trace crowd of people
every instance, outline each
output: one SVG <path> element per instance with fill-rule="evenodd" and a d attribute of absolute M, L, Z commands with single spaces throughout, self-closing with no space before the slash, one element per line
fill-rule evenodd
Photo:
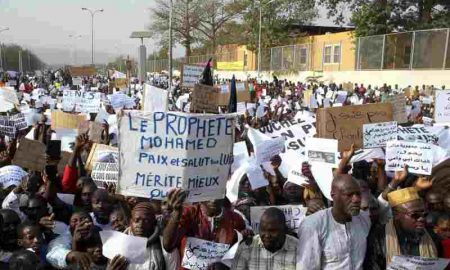
<path fill-rule="evenodd" d="M 338 167 L 333 172 L 330 194 L 324 194 L 313 174 L 309 163 L 300 161 L 295 165 L 307 182 L 301 186 L 289 180 L 279 167 L 285 161 L 279 154 L 270 158 L 270 167 L 263 169 L 267 185 L 255 189 L 245 173 L 239 178 L 237 199 L 224 198 L 206 202 L 186 203 L 187 192 L 181 188 L 172 189 L 164 201 L 118 194 L 114 183 L 100 184 L 93 180 L 86 165 L 93 143 L 86 132 L 75 137 L 71 154 L 62 171 L 57 169 L 62 158 L 47 156 L 47 164 L 42 171 L 25 170 L 26 174 L 19 182 L 2 187 L 0 217 L 0 269 L 106 269 L 110 270 L 141 269 L 166 270 L 185 269 L 182 265 L 188 238 L 196 238 L 237 247 L 230 264 L 217 260 L 208 265 L 207 269 L 253 270 L 286 269 L 308 270 L 321 269 L 385 269 L 394 262 L 396 256 L 414 256 L 424 258 L 450 258 L 450 183 L 435 187 L 433 177 L 409 173 L 407 165 L 402 171 L 387 172 L 383 157 L 351 162 L 357 150 L 353 146 L 342 152 Z M 256 105 L 253 109 L 249 106 L 238 118 L 234 142 L 245 142 L 249 156 L 254 155 L 254 147 L 248 135 L 248 128 L 260 128 L 278 121 L 290 121 L 299 112 L 308 112 L 312 118 L 318 108 L 334 106 L 337 91 L 347 91 L 347 96 L 340 106 L 381 102 L 392 93 L 404 93 L 404 88 L 387 86 L 375 87 L 356 84 L 349 91 L 342 85 L 313 82 L 293 83 L 275 78 L 272 82 L 257 83 L 255 79 L 248 82 L 251 99 L 247 103 Z M 80 89 L 73 85 L 71 76 L 61 71 L 45 73 L 41 76 L 18 76 L 13 86 L 22 104 L 2 115 L 17 113 L 23 105 L 33 110 L 39 116 L 32 125 L 10 137 L 0 133 L 1 166 L 5 167 L 13 164 L 18 142 L 31 131 L 32 139 L 47 144 L 52 140 L 52 126 L 45 111 L 61 109 L 55 105 L 40 102 L 39 96 L 26 100 L 23 93 L 33 94 L 36 89 L 43 89 L 41 93 L 57 100 L 61 98 L 63 89 Z M 104 243 L 101 232 L 114 231 L 127 235 L 146 238 L 146 249 L 139 264 L 120 254 L 107 259 L 103 249 Z M 424 86 L 412 88 L 406 99 L 409 110 L 408 125 L 423 125 L 425 117 L 432 118 L 434 111 L 433 103 L 420 102 L 426 97 Z M 101 76 L 82 79 L 82 91 L 98 91 L 107 94 L 110 90 L 109 79 Z M 290 228 L 284 211 L 279 208 L 284 205 L 297 205 L 306 209 L 298 228 Z M 186 105 L 179 106 L 178 99 L 191 91 L 176 80 L 169 96 L 173 100 L 171 110 L 182 112 Z M 111 123 L 104 122 L 101 143 L 117 147 L 117 133 Z M 136 100 L 134 110 L 141 109 L 142 87 L 138 85 L 124 91 Z M 252 222 L 251 209 L 258 206 L 267 206 L 259 220 L 259 230 L 255 231 Z M 101 104 L 111 117 L 122 112 L 106 101 Z M 73 204 L 63 200 L 61 194 L 74 194 Z M 4 75 L 1 87 L 5 87 L 14 79 Z M 305 102 L 304 93 L 310 89 L 315 97 Z M 450 165 L 445 159 L 438 166 L 445 168 Z M 168 84 L 158 81 L 159 86 Z M 92 122 L 97 117 L 91 114 Z"/>

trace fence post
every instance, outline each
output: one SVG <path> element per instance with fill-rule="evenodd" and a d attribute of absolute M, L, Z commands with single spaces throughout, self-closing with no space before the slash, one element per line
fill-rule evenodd
<path fill-rule="evenodd" d="M 361 37 L 358 37 L 358 42 L 357 55 L 357 59 L 356 68 L 357 70 L 361 70 L 360 65 L 360 53 L 361 41 Z"/>
<path fill-rule="evenodd" d="M 272 65 L 273 59 L 273 53 L 272 52 L 273 48 L 270 48 L 270 72 L 272 72 L 272 71 L 273 63 Z"/>
<path fill-rule="evenodd" d="M 284 47 L 281 47 L 281 69 L 279 70 L 284 70 Z"/>
<path fill-rule="evenodd" d="M 415 39 L 416 33 L 415 31 L 413 32 L 412 41 L 411 52 L 410 65 L 409 69 L 412 70 L 413 68 L 414 53 L 415 47 Z"/>
<path fill-rule="evenodd" d="M 444 56 L 443 65 L 443 69 L 446 69 L 446 62 L 448 54 L 448 49 L 450 34 L 450 28 L 448 28 L 447 31 L 447 37 L 445 47 Z"/>
<path fill-rule="evenodd" d="M 296 47 L 298 46 L 294 45 L 292 46 L 293 50 L 293 55 L 292 68 L 295 69 L 296 57 L 295 58 L 296 54 Z"/>
<path fill-rule="evenodd" d="M 385 47 L 386 39 L 386 35 L 383 35 L 383 41 L 382 50 L 381 61 L 381 65 L 380 70 L 383 70 L 384 65 L 384 61 Z"/>

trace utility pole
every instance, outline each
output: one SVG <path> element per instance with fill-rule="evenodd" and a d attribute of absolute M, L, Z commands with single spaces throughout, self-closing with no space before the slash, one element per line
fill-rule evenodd
<path fill-rule="evenodd" d="M 173 0 L 170 0 L 170 5 L 169 24 L 169 67 L 169 85 L 168 83 L 169 88 L 169 92 L 171 91 L 172 87 L 172 74 L 173 65 L 172 61 L 173 57 L 172 43 L 173 45 L 172 34 L 172 29 L 173 11 Z"/>
<path fill-rule="evenodd" d="M 0 41 L 0 70 L 3 70 L 3 63 L 2 48 L 2 44 Z M 5 27 L 7 28 L 0 29 L 0 33 L 5 31 L 9 30 L 9 27 Z"/>

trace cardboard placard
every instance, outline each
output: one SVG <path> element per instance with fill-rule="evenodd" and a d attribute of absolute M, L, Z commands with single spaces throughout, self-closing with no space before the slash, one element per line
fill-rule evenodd
<path fill-rule="evenodd" d="M 218 107 L 219 89 L 208 85 L 196 84 L 192 93 L 191 112 L 199 112 L 218 113 Z"/>
<path fill-rule="evenodd" d="M 386 97 L 385 101 L 386 103 L 390 103 L 394 106 L 392 106 L 393 110 L 393 120 L 398 122 L 399 123 L 404 123 L 408 122 L 406 111 L 406 98 L 404 94 L 397 94 L 399 95 L 395 95 Z"/>
<path fill-rule="evenodd" d="M 250 102 L 251 100 L 250 92 L 248 90 L 248 83 L 246 82 L 236 82 L 236 86 L 237 102 Z M 219 89 L 220 89 L 220 91 L 218 99 L 218 105 L 222 106 L 226 106 L 229 104 L 230 94 L 231 89 L 229 83 L 228 86 L 228 92 L 224 92 L 222 88 L 223 87 L 224 89 L 224 85 L 220 85 L 214 86 Z"/>
<path fill-rule="evenodd" d="M 69 67 L 68 70 L 71 76 L 74 77 L 92 76 L 96 75 L 96 70 L 95 66 L 71 66 L 73 67 Z"/>
<path fill-rule="evenodd" d="M 64 128 L 71 129 L 77 129 L 80 122 L 87 120 L 85 115 L 75 114 L 66 113 L 61 111 L 52 111 L 51 118 L 51 123 L 52 129 Z"/>
<path fill-rule="evenodd" d="M 101 143 L 102 141 L 101 135 L 102 135 L 103 128 L 101 123 L 89 121 L 83 121 L 79 123 L 78 128 L 78 133 L 81 134 L 88 133 L 89 139 L 96 143 Z"/>
<path fill-rule="evenodd" d="M 376 104 L 370 104 L 340 107 L 324 108 L 319 109 L 317 113 L 317 132 L 319 138 L 324 138 L 337 139 L 339 142 L 339 151 L 343 151 L 348 150 L 353 143 L 355 144 L 355 149 L 362 148 L 363 146 L 363 125 L 370 123 L 388 122 L 393 120 L 393 113 L 392 104 L 388 103 L 380 103 Z"/>
<path fill-rule="evenodd" d="M 46 147 L 42 142 L 37 141 L 24 138 L 20 140 L 18 148 L 13 159 L 12 164 L 34 171 L 44 171 L 46 164 Z"/>
<path fill-rule="evenodd" d="M 61 158 L 57 166 L 58 173 L 61 178 L 64 173 L 65 167 L 67 165 L 70 158 L 72 154 L 72 153 L 66 151 L 62 151 L 64 152 L 61 152 Z"/>

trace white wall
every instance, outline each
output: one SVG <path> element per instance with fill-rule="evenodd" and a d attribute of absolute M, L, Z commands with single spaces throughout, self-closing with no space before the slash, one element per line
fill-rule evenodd
<path fill-rule="evenodd" d="M 397 84 L 401 87 L 420 85 L 433 85 L 438 88 L 445 84 L 447 89 L 450 89 L 450 70 L 389 70 L 391 71 L 384 70 L 382 71 L 345 71 L 323 72 L 322 80 L 327 82 L 342 83 L 347 82 L 360 83 L 364 83 L 364 85 L 381 86 L 385 83 L 393 86 Z M 237 71 L 239 72 L 225 71 L 215 71 L 215 75 L 219 75 L 219 78 L 231 79 L 232 75 L 235 75 L 236 79 L 244 80 L 249 77 L 254 78 L 258 75 L 256 71 L 249 72 Z M 279 80 L 286 79 L 293 82 L 304 81 L 306 77 L 315 75 L 310 71 L 287 75 L 279 75 L 277 76 Z M 263 72 L 262 75 L 263 80 L 272 81 L 272 77 L 269 72 Z"/>

